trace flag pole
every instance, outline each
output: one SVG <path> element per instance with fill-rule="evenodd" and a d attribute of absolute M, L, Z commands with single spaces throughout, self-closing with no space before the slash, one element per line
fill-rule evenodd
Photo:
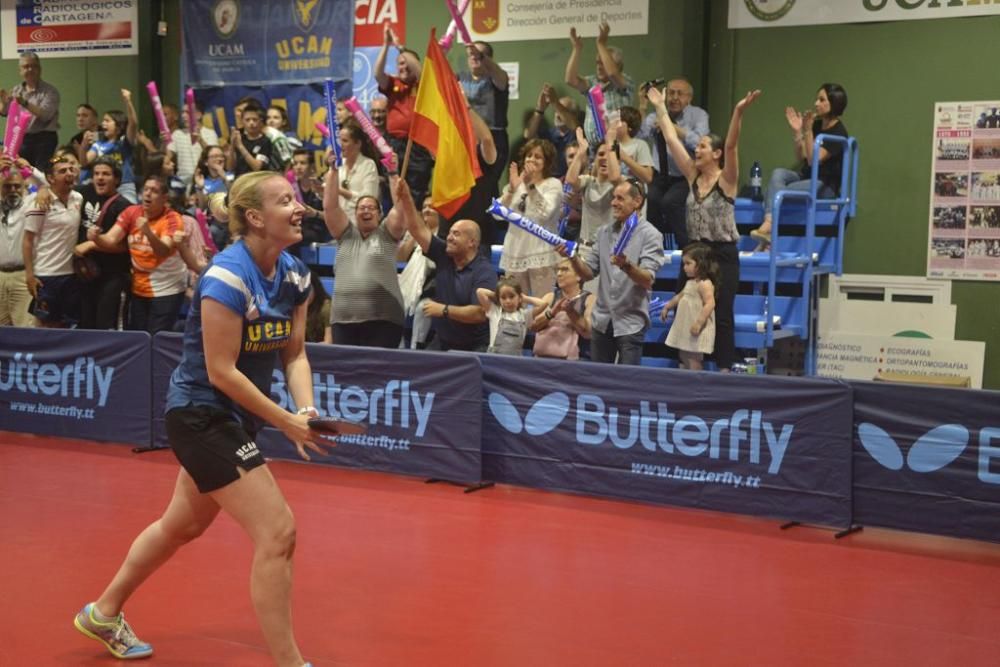
<path fill-rule="evenodd" d="M 412 132 L 408 138 L 408 139 L 400 172 L 399 178 L 405 180 L 411 149 L 413 143 Z"/>

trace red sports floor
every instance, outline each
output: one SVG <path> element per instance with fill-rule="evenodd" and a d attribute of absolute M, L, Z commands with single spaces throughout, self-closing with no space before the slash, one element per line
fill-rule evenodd
<path fill-rule="evenodd" d="M 468 495 L 456 488 L 404 477 L 278 462 L 271 465 L 299 521 L 294 605 L 299 646 L 316 667 L 339 665 L 915 665 L 967 666 L 1000 664 L 1000 545 L 869 529 L 841 540 L 816 527 L 781 531 L 772 521 L 571 496 L 502 486 Z M 166 505 L 177 467 L 167 450 L 135 456 L 128 447 L 0 433 L 0 666 L 107 665 L 119 663 L 72 627 L 72 616 L 104 587 L 134 537 Z M 145 585 L 126 607 L 129 621 L 156 652 L 149 664 L 184 667 L 271 664 L 251 611 L 248 587 L 250 542 L 230 519 L 221 517 L 206 535 L 183 550 Z"/>

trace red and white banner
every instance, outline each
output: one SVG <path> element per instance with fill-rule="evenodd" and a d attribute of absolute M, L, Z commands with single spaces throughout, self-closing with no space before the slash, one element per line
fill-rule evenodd
<path fill-rule="evenodd" d="M 15 59 L 25 50 L 32 50 L 47 58 L 138 55 L 138 0 L 0 0 L 0 38 L 3 59 Z"/>

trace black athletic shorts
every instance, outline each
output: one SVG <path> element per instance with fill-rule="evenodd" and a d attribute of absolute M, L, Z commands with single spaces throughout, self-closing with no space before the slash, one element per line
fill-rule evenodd
<path fill-rule="evenodd" d="M 246 471 L 266 463 L 253 438 L 229 412 L 211 406 L 188 406 L 173 409 L 166 413 L 166 430 L 170 446 L 182 466 L 192 477 L 201 493 L 205 493 L 219 489 L 239 479 L 238 467 Z"/>

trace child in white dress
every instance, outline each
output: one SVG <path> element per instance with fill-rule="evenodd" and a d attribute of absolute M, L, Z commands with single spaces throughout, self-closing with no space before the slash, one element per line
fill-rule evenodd
<path fill-rule="evenodd" d="M 682 255 L 682 268 L 688 279 L 682 291 L 674 296 L 663 308 L 660 315 L 661 321 L 666 321 L 669 312 L 676 308 L 676 315 L 665 344 L 678 349 L 682 368 L 693 370 L 702 370 L 704 354 L 713 352 L 715 335 L 715 285 L 718 275 L 718 267 L 712 256 L 711 248 L 703 243 L 693 243 L 684 248 Z"/>

